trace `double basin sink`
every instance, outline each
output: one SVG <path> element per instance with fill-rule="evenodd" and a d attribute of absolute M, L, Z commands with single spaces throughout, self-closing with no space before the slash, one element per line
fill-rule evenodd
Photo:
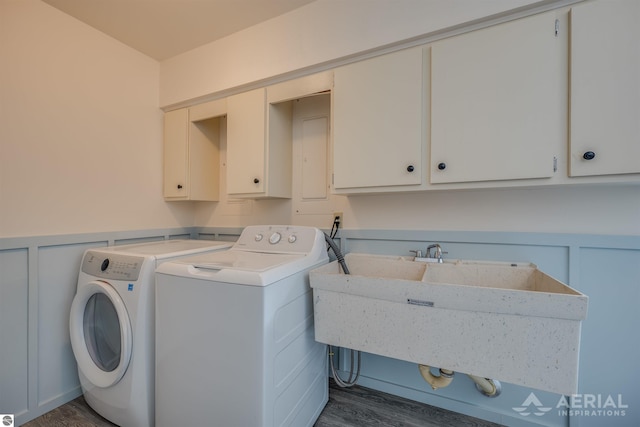
<path fill-rule="evenodd" d="M 316 340 L 327 344 L 367 352 L 562 394 L 574 394 L 577 390 L 578 366 L 581 321 L 586 317 L 588 297 L 541 271 L 534 264 L 452 260 L 436 263 L 418 262 L 411 257 L 385 256 L 366 254 L 348 254 L 344 257 L 351 274 L 345 275 L 336 261 L 309 272 L 313 290 Z"/>

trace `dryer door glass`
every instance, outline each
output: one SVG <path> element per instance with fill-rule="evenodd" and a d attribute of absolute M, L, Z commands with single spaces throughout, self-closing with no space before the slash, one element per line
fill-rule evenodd
<path fill-rule="evenodd" d="M 111 300 L 104 293 L 97 293 L 90 297 L 85 307 L 83 327 L 86 346 L 89 353 L 92 359 L 97 366 L 104 371 L 111 372 L 117 368 L 121 358 L 121 330 L 119 318 L 115 308 Z"/>

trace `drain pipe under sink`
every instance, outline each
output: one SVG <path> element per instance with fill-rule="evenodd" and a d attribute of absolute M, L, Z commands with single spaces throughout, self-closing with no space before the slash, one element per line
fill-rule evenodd
<path fill-rule="evenodd" d="M 430 384 L 433 390 L 446 387 L 451 383 L 454 377 L 454 373 L 453 371 L 441 368 L 439 370 L 440 375 L 437 376 L 432 374 L 431 367 L 427 365 L 419 364 L 418 366 L 421 374 L 425 381 Z M 501 393 L 501 385 L 499 381 L 468 374 L 467 375 L 475 384 L 477 389 L 484 395 L 488 397 L 498 397 Z"/>
<path fill-rule="evenodd" d="M 454 376 L 454 372 L 450 370 L 439 368 L 440 375 L 438 376 L 433 375 L 430 370 L 431 366 L 419 364 L 418 366 L 421 374 L 425 381 L 429 383 L 432 386 L 433 390 L 446 387 L 452 382 Z"/>
<path fill-rule="evenodd" d="M 501 385 L 499 381 L 487 378 L 485 378 L 469 374 L 467 374 L 469 378 L 473 380 L 475 384 L 477 389 L 483 394 L 488 397 L 498 397 L 501 393 Z"/>

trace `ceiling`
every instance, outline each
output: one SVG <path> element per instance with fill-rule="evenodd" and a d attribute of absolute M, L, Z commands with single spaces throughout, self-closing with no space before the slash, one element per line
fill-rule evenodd
<path fill-rule="evenodd" d="M 163 60 L 224 37 L 228 35 L 283 14 L 309 3 L 315 0 L 43 0 L 43 1 L 137 50 L 157 60 Z"/>

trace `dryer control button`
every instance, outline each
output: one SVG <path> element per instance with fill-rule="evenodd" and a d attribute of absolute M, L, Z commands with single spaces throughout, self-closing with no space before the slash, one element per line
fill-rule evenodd
<path fill-rule="evenodd" d="M 296 235 L 293 235 L 293 234 L 288 237 L 288 242 L 291 243 L 295 243 L 297 239 Z"/>
<path fill-rule="evenodd" d="M 263 239 L 263 235 L 261 234 L 256 234 L 254 238 L 256 242 L 258 242 L 262 240 Z"/>
<path fill-rule="evenodd" d="M 269 241 L 272 244 L 277 244 L 281 239 L 281 234 L 277 232 L 275 232 L 270 236 Z"/>

